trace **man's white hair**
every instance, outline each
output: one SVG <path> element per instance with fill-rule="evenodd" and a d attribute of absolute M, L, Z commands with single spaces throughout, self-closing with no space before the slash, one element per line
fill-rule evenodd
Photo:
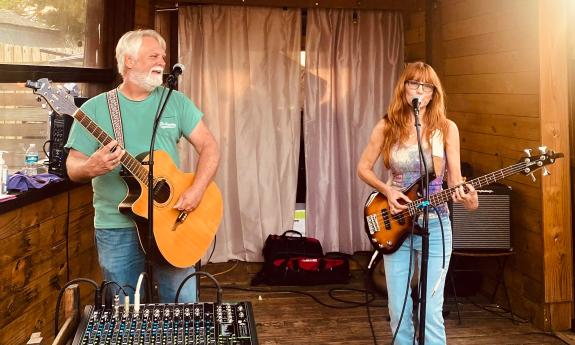
<path fill-rule="evenodd" d="M 165 50 L 166 46 L 165 40 L 154 30 L 149 29 L 145 30 L 140 30 L 130 31 L 124 34 L 120 39 L 116 47 L 116 56 L 118 71 L 124 78 L 125 70 L 125 58 L 127 55 L 136 59 L 144 37 L 151 37 L 157 40 L 162 48 Z"/>

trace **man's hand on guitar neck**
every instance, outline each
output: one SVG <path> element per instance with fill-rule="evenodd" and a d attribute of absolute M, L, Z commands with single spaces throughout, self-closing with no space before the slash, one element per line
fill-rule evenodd
<path fill-rule="evenodd" d="M 74 181 L 81 182 L 89 181 L 91 178 L 105 174 L 115 169 L 121 162 L 121 158 L 124 154 L 125 150 L 118 147 L 118 143 L 114 140 L 107 145 L 100 148 L 89 157 L 78 151 L 71 149 L 67 159 L 67 168 L 69 177 Z"/>

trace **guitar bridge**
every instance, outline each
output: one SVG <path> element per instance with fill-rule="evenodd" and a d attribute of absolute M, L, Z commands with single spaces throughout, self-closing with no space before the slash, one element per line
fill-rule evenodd
<path fill-rule="evenodd" d="M 175 231 L 178 225 L 182 224 L 184 222 L 188 215 L 187 212 L 183 211 L 182 210 L 176 219 L 174 225 L 172 229 L 172 231 Z"/>

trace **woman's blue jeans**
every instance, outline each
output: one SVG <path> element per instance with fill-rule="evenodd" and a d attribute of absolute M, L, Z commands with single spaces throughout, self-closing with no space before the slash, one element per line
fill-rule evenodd
<path fill-rule="evenodd" d="M 100 266 L 103 272 L 105 280 L 117 282 L 121 286 L 129 285 L 135 288 L 140 274 L 145 271 L 145 257 L 138 240 L 136 228 L 124 228 L 102 229 L 98 228 L 95 234 Z M 159 287 L 159 303 L 173 303 L 180 283 L 190 274 L 194 273 L 196 268 L 177 268 L 165 263 L 161 264 L 152 263 L 153 277 Z M 178 302 L 197 302 L 196 283 L 196 277 L 192 277 L 186 282 L 179 295 Z M 146 288 L 144 279 L 140 292 L 141 296 L 145 296 Z M 131 294 L 131 289 L 125 289 L 127 293 Z"/>
<path fill-rule="evenodd" d="M 426 304 L 425 345 L 446 345 L 446 337 L 442 312 L 443 308 L 445 280 L 452 250 L 452 237 L 451 224 L 447 215 L 441 217 L 444 229 L 445 247 L 445 271 L 442 275 L 443 257 L 443 244 L 439 219 L 430 213 L 429 224 L 429 253 Z M 415 267 L 415 253 L 417 253 L 418 267 L 421 267 L 422 237 L 417 235 L 409 235 L 397 251 L 389 255 L 384 255 L 384 263 L 388 297 L 388 305 L 390 316 L 392 333 L 397 329 L 406 293 L 406 287 L 411 280 L 408 276 L 410 257 L 410 242 L 413 238 L 413 253 L 411 275 L 413 275 Z M 411 297 L 411 287 L 409 285 L 404 313 L 395 342 L 396 345 L 413 345 L 414 327 L 412 314 L 413 304 Z M 437 285 L 437 290 L 433 291 Z"/>

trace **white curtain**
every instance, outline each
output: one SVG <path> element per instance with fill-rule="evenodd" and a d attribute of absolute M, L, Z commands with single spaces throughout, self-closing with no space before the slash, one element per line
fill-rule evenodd
<path fill-rule="evenodd" d="M 216 181 L 222 191 L 224 202 L 224 217 L 217 235 L 217 244 L 211 262 L 218 262 L 234 259 L 260 262 L 262 246 L 268 234 L 280 233 L 292 227 L 294 215 L 300 135 L 300 68 L 301 15 L 299 10 L 275 8 L 218 6 L 184 6 L 179 8 L 179 60 L 187 67 L 180 81 L 180 90 L 190 97 L 205 114 L 204 120 L 220 144 L 221 160 Z M 193 169 L 195 153 L 186 146 L 182 159 L 184 169 Z"/>
<path fill-rule="evenodd" d="M 307 210 L 306 233 L 319 239 L 325 251 L 340 251 L 348 253 L 372 248 L 364 232 L 363 211 L 364 201 L 371 189 L 356 176 L 356 166 L 362 151 L 376 122 L 385 114 L 395 82 L 403 66 L 403 26 L 401 14 L 397 12 L 314 9 L 308 11 L 307 19 L 304 130 L 307 191 L 306 206 Z M 380 163 L 376 170 L 383 173 Z"/>

